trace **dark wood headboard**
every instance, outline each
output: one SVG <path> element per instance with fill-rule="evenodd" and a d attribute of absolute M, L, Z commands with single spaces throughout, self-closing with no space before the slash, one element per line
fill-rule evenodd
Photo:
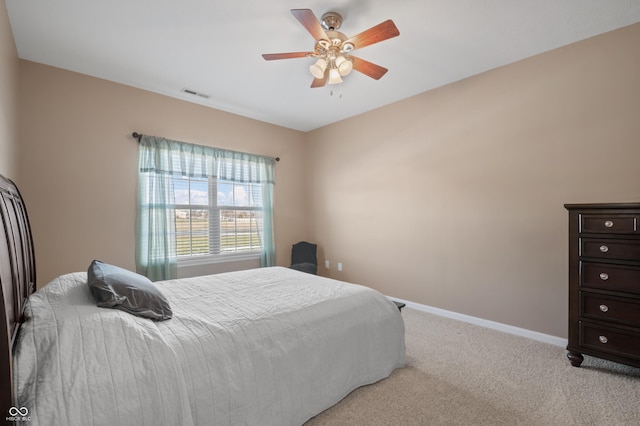
<path fill-rule="evenodd" d="M 23 311 L 26 300 L 36 290 L 34 249 L 31 230 L 24 202 L 15 184 L 10 180 L 0 175 L 0 215 L 2 219 L 0 229 L 0 287 L 1 291 L 0 324 L 0 421 L 7 416 L 13 400 L 12 375 L 12 361 L 13 347 L 22 319 Z"/>

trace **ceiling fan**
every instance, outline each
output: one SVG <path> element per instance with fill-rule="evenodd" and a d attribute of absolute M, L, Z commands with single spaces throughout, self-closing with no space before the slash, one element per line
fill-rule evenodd
<path fill-rule="evenodd" d="M 348 74 L 354 69 L 376 80 L 380 79 L 388 70 L 380 66 L 351 55 L 352 51 L 374 44 L 399 35 L 399 31 L 392 20 L 387 20 L 357 35 L 350 38 L 338 31 L 342 24 L 342 16 L 335 12 L 326 12 L 319 21 L 310 9 L 292 9 L 291 12 L 294 16 L 316 40 L 314 51 L 267 54 L 262 55 L 265 60 L 275 60 L 308 57 L 317 58 L 316 62 L 310 66 L 311 73 L 314 77 L 311 88 L 322 87 L 326 84 L 337 84 L 342 82 L 342 78 Z"/>

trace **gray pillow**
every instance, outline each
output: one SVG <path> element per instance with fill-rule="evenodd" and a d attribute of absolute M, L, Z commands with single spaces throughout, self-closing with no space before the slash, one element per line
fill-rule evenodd
<path fill-rule="evenodd" d="M 88 270 L 88 285 L 99 307 L 112 308 L 122 310 L 137 316 L 148 318 L 158 321 L 172 318 L 172 311 L 167 300 L 157 287 L 147 278 L 141 275 L 113 265 L 94 260 Z"/>

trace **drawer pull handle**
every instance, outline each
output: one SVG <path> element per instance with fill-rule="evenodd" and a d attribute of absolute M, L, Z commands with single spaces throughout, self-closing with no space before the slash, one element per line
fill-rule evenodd
<path fill-rule="evenodd" d="M 607 312 L 609 309 L 607 305 L 603 304 L 599 305 L 599 307 L 600 311 L 605 312 Z"/>
<path fill-rule="evenodd" d="M 602 253 L 604 253 L 608 252 L 609 248 L 605 245 L 601 245 L 599 248 Z"/>
<path fill-rule="evenodd" d="M 609 277 L 607 273 L 602 272 L 599 276 L 601 280 L 605 281 L 609 279 Z"/>
<path fill-rule="evenodd" d="M 609 228 L 613 227 L 614 223 L 614 222 L 610 220 L 606 220 L 604 223 L 604 226 L 608 228 Z"/>
<path fill-rule="evenodd" d="M 604 344 L 606 344 L 608 342 L 608 338 L 606 336 L 602 335 L 599 336 L 599 341 Z"/>

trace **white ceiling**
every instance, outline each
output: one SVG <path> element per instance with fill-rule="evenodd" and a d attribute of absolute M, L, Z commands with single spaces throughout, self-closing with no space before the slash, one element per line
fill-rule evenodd
<path fill-rule="evenodd" d="M 123 0 L 101 1 L 73 0 L 5 0 L 11 25 L 20 58 L 90 75 L 301 131 L 308 131 L 476 74 L 577 41 L 640 21 L 640 0 L 403 0 L 394 2 L 386 0 L 265 1 L 261 0 Z M 336 11 L 345 18 L 340 32 L 353 36 L 387 19 L 393 19 L 401 35 L 354 52 L 358 57 L 388 68 L 389 72 L 377 81 L 355 71 L 346 77 L 342 85 L 311 89 L 310 58 L 265 61 L 260 54 L 314 50 L 314 40 L 289 11 L 293 8 L 310 8 L 319 17 L 327 11 Z M 182 93 L 184 88 L 210 95 L 208 99 Z"/>

